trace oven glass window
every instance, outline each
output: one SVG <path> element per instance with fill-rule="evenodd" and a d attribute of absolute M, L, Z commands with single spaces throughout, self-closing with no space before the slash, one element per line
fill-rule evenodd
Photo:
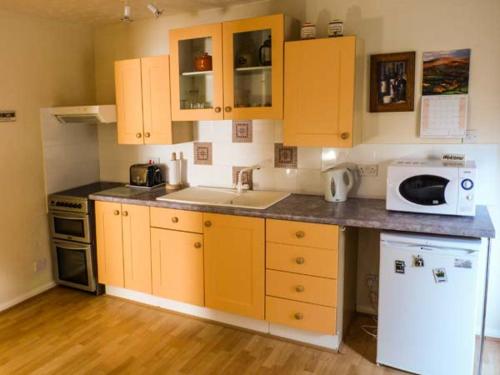
<path fill-rule="evenodd" d="M 55 215 L 53 219 L 54 225 L 55 233 L 60 234 L 76 237 L 85 237 L 84 219 L 74 218 L 76 219 L 70 219 L 60 218 Z"/>
<path fill-rule="evenodd" d="M 430 206 L 446 204 L 445 195 L 446 187 L 449 182 L 449 180 L 439 176 L 427 175 L 418 175 L 407 179 L 402 182 L 399 187 L 399 192 L 404 198 L 413 203 L 426 206 Z"/>
<path fill-rule="evenodd" d="M 87 253 L 84 249 L 80 250 L 67 249 L 62 246 L 56 246 L 58 270 L 58 276 L 60 280 L 66 281 L 87 286 L 89 285 L 89 282 L 86 256 Z"/>

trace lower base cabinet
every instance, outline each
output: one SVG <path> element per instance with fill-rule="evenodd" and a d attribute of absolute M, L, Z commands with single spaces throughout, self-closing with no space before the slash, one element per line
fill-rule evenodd
<path fill-rule="evenodd" d="M 159 296 L 200 306 L 204 306 L 203 236 L 204 235 L 200 234 L 154 228 L 151 228 L 152 268 L 153 294 Z"/>
<path fill-rule="evenodd" d="M 205 267 L 205 302 L 207 307 L 223 311 L 263 320 L 264 316 L 265 276 L 265 219 L 215 214 L 203 214 L 204 223 Z"/>

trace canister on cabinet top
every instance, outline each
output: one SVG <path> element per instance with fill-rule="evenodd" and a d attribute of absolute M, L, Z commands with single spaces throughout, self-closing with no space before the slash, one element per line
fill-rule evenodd
<path fill-rule="evenodd" d="M 302 25 L 301 30 L 301 39 L 315 39 L 316 37 L 316 26 L 313 24 L 309 22 L 306 22 Z"/>
<path fill-rule="evenodd" d="M 343 36 L 343 21 L 336 19 L 338 20 L 332 20 L 328 25 L 328 37 L 336 37 Z"/>

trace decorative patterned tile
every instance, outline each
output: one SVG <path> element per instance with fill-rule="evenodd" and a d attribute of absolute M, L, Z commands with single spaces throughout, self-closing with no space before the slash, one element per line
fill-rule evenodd
<path fill-rule="evenodd" d="M 274 164 L 275 168 L 288 168 L 297 169 L 297 146 L 285 146 L 281 143 L 275 143 L 274 152 Z"/>
<path fill-rule="evenodd" d="M 250 189 L 253 189 L 253 170 L 251 170 L 243 172 L 242 177 L 242 184 L 248 184 Z M 243 169 L 248 167 L 237 166 L 233 166 L 232 169 L 232 175 L 233 185 L 237 184 L 238 176 L 239 172 Z"/>
<path fill-rule="evenodd" d="M 203 165 L 212 165 L 212 143 L 208 142 L 193 142 L 194 152 L 193 160 L 194 164 Z"/>
<path fill-rule="evenodd" d="M 251 143 L 253 138 L 253 131 L 252 120 L 235 120 L 232 124 L 232 143 Z"/>

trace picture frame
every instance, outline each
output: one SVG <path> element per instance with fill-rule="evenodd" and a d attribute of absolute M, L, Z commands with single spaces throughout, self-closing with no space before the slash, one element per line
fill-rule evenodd
<path fill-rule="evenodd" d="M 370 112 L 393 112 L 414 111 L 415 70 L 415 58 L 416 54 L 413 50 L 408 52 L 392 53 L 371 55 L 370 60 Z"/>

